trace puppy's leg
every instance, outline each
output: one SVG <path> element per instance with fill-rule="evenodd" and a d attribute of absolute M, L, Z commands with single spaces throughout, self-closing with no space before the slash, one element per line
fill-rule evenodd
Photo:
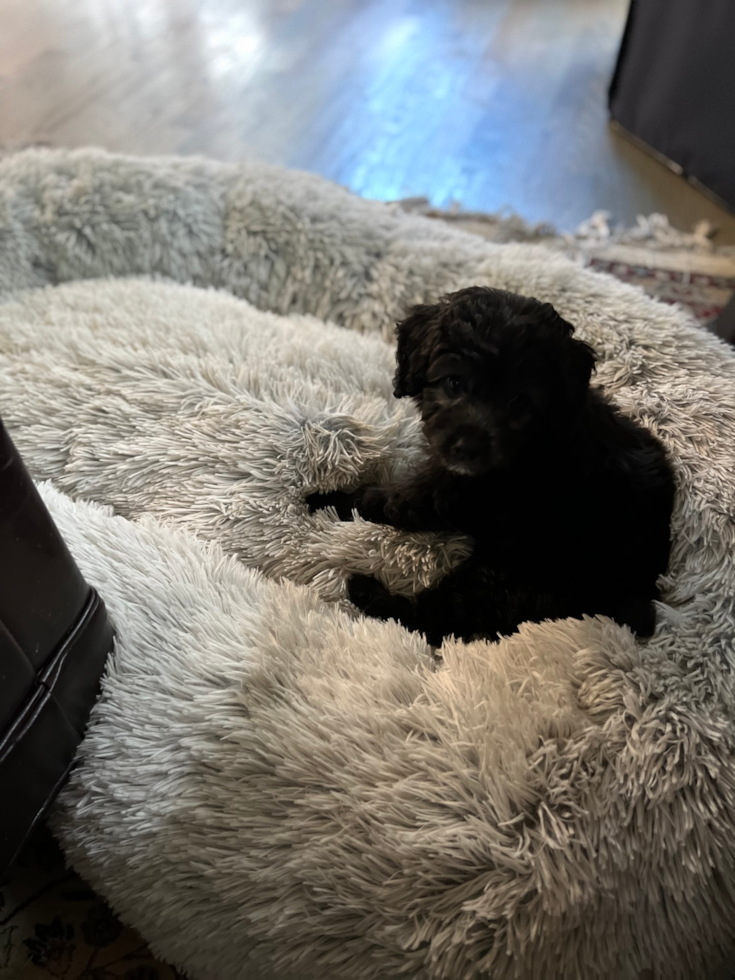
<path fill-rule="evenodd" d="M 440 647 L 444 637 L 452 631 L 445 629 L 436 621 L 436 615 L 429 622 L 422 614 L 422 604 L 417 600 L 426 593 L 414 598 L 392 594 L 375 578 L 362 575 L 356 575 L 349 578 L 348 593 L 350 601 L 366 615 L 382 620 L 395 620 L 409 630 L 423 633 L 430 646 Z"/>
<path fill-rule="evenodd" d="M 384 494 L 385 488 L 378 486 L 369 485 L 358 488 L 354 491 L 343 491 L 339 490 L 325 493 L 315 493 L 308 496 L 306 500 L 310 513 L 329 507 L 333 507 L 342 521 L 349 521 L 353 519 L 353 513 L 356 509 L 360 516 L 375 523 L 390 523 L 384 519 L 385 503 Z"/>
<path fill-rule="evenodd" d="M 348 596 L 351 602 L 366 615 L 382 620 L 395 619 L 407 628 L 414 630 L 419 628 L 415 621 L 416 602 L 409 597 L 392 594 L 375 578 L 366 575 L 355 575 L 350 577 L 348 584 Z"/>
<path fill-rule="evenodd" d="M 409 482 L 380 485 L 366 485 L 352 492 L 338 491 L 323 494 L 315 493 L 306 498 L 310 512 L 330 506 L 334 506 L 341 520 L 351 520 L 355 509 L 366 520 L 391 526 L 404 530 L 446 530 L 446 524 L 437 513 L 433 486 L 421 480 Z"/>
<path fill-rule="evenodd" d="M 350 600 L 366 614 L 381 619 L 395 619 L 407 628 L 424 634 L 431 645 L 439 647 L 444 638 L 453 635 L 462 641 L 480 637 L 495 640 L 499 633 L 512 633 L 517 627 L 518 622 L 506 597 L 499 595 L 495 604 L 492 593 L 478 592 L 477 570 L 470 559 L 431 588 L 421 591 L 411 598 L 392 594 L 374 578 L 362 575 L 354 576 L 349 581 L 348 592 Z"/>
<path fill-rule="evenodd" d="M 353 517 L 353 510 L 356 506 L 356 499 L 359 491 L 350 492 L 337 490 L 325 493 L 313 493 L 306 497 L 306 503 L 310 513 L 333 506 L 341 521 L 351 521 Z"/>
<path fill-rule="evenodd" d="M 607 614 L 620 625 L 628 626 L 638 637 L 643 638 L 651 637 L 655 631 L 656 619 L 655 607 L 649 598 L 635 596 L 623 596 L 614 601 Z"/>

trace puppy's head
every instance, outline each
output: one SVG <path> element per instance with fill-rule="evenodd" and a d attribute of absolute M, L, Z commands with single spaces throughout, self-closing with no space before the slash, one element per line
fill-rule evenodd
<path fill-rule="evenodd" d="M 551 305 L 504 291 L 482 287 L 471 287 L 446 296 L 436 304 L 416 306 L 397 327 L 398 345 L 394 392 L 397 397 L 412 396 L 420 407 L 428 441 L 444 466 L 454 473 L 472 476 L 512 466 L 525 456 L 544 448 L 549 449 L 574 428 L 584 406 L 596 355 L 588 345 L 572 337 L 573 327 L 556 313 Z"/>

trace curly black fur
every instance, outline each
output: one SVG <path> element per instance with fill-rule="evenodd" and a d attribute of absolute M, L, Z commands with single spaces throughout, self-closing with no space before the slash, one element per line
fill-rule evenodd
<path fill-rule="evenodd" d="M 417 472 L 403 482 L 310 496 L 310 509 L 334 505 L 343 519 L 350 519 L 353 507 L 367 519 L 407 530 L 457 530 L 475 539 L 471 557 L 434 587 L 409 598 L 390 594 L 376 579 L 360 575 L 350 580 L 350 600 L 371 616 L 396 619 L 438 645 L 444 636 L 495 638 L 514 632 L 521 622 L 604 613 L 644 637 L 654 631 L 658 576 L 666 570 L 669 552 L 669 527 L 674 493 L 672 472 L 660 442 L 648 431 L 620 413 L 601 392 L 588 386 L 596 358 L 591 346 L 573 337 L 573 327 L 559 316 L 551 305 L 499 290 L 475 286 L 446 296 L 435 305 L 419 305 L 399 324 L 395 397 L 412 396 L 420 410 L 430 450 Z"/>

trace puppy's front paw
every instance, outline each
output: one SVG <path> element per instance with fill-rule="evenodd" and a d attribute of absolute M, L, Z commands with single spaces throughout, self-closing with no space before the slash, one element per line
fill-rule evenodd
<path fill-rule="evenodd" d="M 306 502 L 310 513 L 329 507 L 333 507 L 342 521 L 349 521 L 353 520 L 353 508 L 355 505 L 355 494 L 343 491 L 334 491 L 325 493 L 313 493 L 306 497 Z"/>
<path fill-rule="evenodd" d="M 642 639 L 650 638 L 655 633 L 656 619 L 656 611 L 653 602 L 647 599 L 635 597 L 629 597 L 620 601 L 613 613 L 613 617 L 619 624 L 629 626 L 636 636 Z"/>
<path fill-rule="evenodd" d="M 392 594 L 374 577 L 363 575 L 354 575 L 348 581 L 348 597 L 355 606 L 367 615 L 374 618 L 383 620 L 394 619 L 411 629 L 415 628 L 415 605 L 408 597 Z"/>
<path fill-rule="evenodd" d="M 373 608 L 380 605 L 385 606 L 392 597 L 386 588 L 376 579 L 370 576 L 357 574 L 350 577 L 347 590 L 349 599 L 357 608 L 372 615 L 379 615 L 379 613 L 373 612 Z"/>

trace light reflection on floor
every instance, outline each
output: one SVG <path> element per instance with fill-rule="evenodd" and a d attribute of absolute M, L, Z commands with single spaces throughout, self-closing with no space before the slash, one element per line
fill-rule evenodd
<path fill-rule="evenodd" d="M 42 142 L 63 146 L 98 145 L 120 152 L 202 154 L 229 161 L 251 156 L 316 172 L 369 197 L 386 200 L 425 195 L 437 207 L 459 201 L 465 208 L 492 211 L 504 208 L 569 229 L 598 209 L 609 209 L 616 219 L 633 224 L 637 213 L 664 211 L 682 228 L 705 216 L 723 225 L 730 241 L 735 241 L 735 220 L 634 146 L 609 133 L 605 97 L 628 7 L 628 0 L 3 0 L 3 28 L 0 37 L 0 147 Z"/>

